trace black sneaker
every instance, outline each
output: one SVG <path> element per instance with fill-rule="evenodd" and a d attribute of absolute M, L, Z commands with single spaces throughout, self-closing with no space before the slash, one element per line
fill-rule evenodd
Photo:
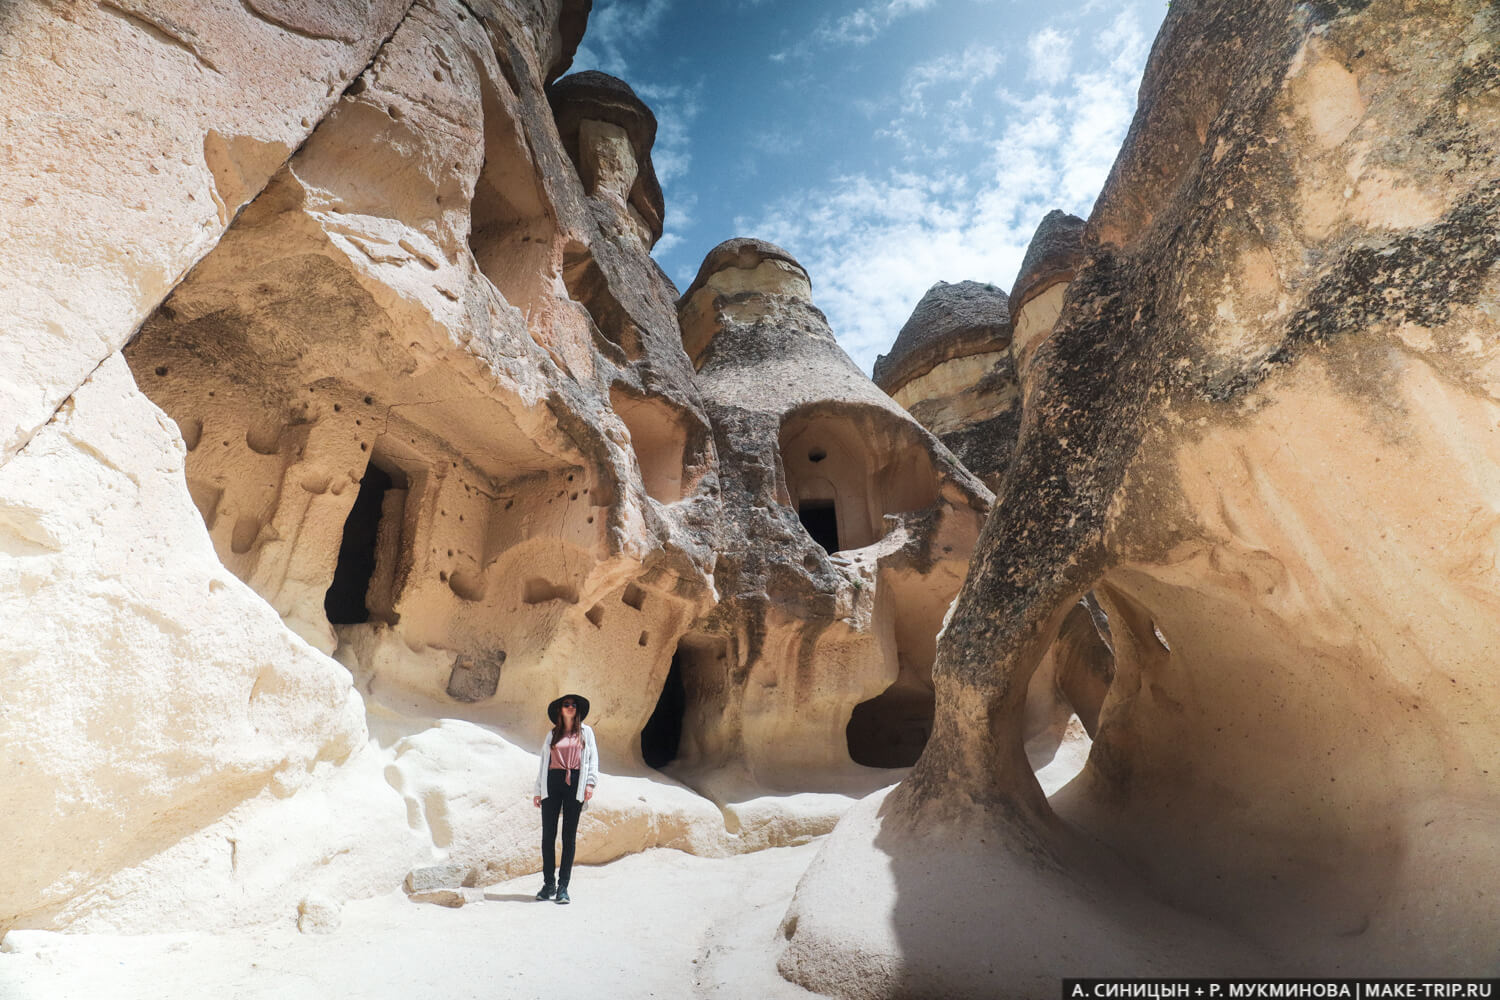
<path fill-rule="evenodd" d="M 569 895 L 566 887 L 557 888 L 555 902 L 559 904 L 568 904 L 570 901 Z"/>
<path fill-rule="evenodd" d="M 543 887 L 536 895 L 535 900 L 542 901 L 553 898 L 556 891 L 555 886 L 550 883 L 544 883 Z"/>

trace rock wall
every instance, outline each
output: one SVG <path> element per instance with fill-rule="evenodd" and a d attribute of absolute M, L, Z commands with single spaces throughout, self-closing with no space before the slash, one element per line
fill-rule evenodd
<path fill-rule="evenodd" d="M 917 759 L 931 729 L 933 641 L 960 582 L 991 495 L 926 432 L 867 379 L 838 346 L 822 314 L 812 304 L 808 274 L 784 250 L 761 241 L 737 239 L 713 249 L 679 304 L 684 341 L 692 352 L 720 461 L 725 533 L 714 570 L 720 603 L 698 624 L 682 662 L 686 707 L 679 775 L 721 800 L 739 793 L 732 782 L 740 774 L 755 786 L 787 791 L 810 787 L 867 792 L 893 779 L 888 773 L 851 768 L 851 762 L 875 768 L 907 767 Z"/>
<path fill-rule="evenodd" d="M 1491 975 L 1495 957 L 1500 748 L 1488 720 L 1496 708 L 1495 478 L 1497 242 L 1498 15 L 1492 3 L 1371 3 L 1174 4 L 1150 59 L 1132 132 L 1083 234 L 1086 249 L 1049 335 L 1032 349 L 1017 456 L 938 651 L 935 736 L 907 782 L 849 815 L 805 878 L 787 918 L 782 970 L 797 981 L 843 995 L 1033 996 L 1054 989 L 1056 974 L 1192 972 Z M 1022 753 L 1027 683 L 1080 595 L 1092 589 L 1107 614 L 1117 666 L 1086 771 L 1048 801 Z M 930 930 L 937 919 L 997 929 L 992 948 L 974 949 Z M 976 882 L 952 875 L 967 862 L 986 874 Z"/>
<path fill-rule="evenodd" d="M 713 854 L 796 842 L 827 831 L 856 796 L 896 779 L 917 756 L 931 723 L 933 637 L 959 583 L 991 496 L 838 352 L 799 266 L 784 259 L 785 287 L 716 253 L 684 300 L 648 256 L 666 212 L 650 158 L 656 120 L 625 83 L 595 72 L 563 77 L 588 15 L 587 1 L 309 5 L 256 0 L 207 6 L 135 1 L 85 9 L 16 7 L 3 13 L 7 136 L 0 259 L 6 429 L 0 466 L 0 605 L 17 628 L 0 641 L 6 861 L 0 927 L 198 931 L 272 919 L 327 929 L 343 900 L 408 885 L 454 891 L 539 868 L 531 790 L 546 703 L 566 689 L 588 692 L 607 774 L 580 828 L 582 864 L 657 845 Z M 825 502 L 843 541 L 819 548 L 796 511 Z M 765 351 L 777 343 L 814 368 L 799 388 Z M 777 384 L 777 393 L 745 401 L 753 384 Z M 821 479 L 808 455 L 834 451 Z"/>
<path fill-rule="evenodd" d="M 873 380 L 950 448 L 956 457 L 993 492 L 999 489 L 1019 430 L 1020 400 L 1011 349 L 1011 318 L 1006 294 L 994 286 L 966 280 L 952 285 L 941 281 L 928 290 L 898 334 L 889 354 L 876 358 Z"/>

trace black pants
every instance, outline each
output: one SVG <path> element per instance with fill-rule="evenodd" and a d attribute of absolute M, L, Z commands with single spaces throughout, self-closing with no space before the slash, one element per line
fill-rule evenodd
<path fill-rule="evenodd" d="M 554 767 L 548 771 L 547 795 L 542 802 L 542 852 L 544 882 L 549 885 L 554 884 L 555 850 L 559 811 L 562 815 L 562 848 L 561 868 L 556 880 L 557 885 L 564 888 L 568 886 L 575 853 L 576 835 L 582 804 L 577 797 L 580 770 L 574 769 L 570 773 Z M 568 775 L 571 775 L 571 784 L 564 783 Z"/>

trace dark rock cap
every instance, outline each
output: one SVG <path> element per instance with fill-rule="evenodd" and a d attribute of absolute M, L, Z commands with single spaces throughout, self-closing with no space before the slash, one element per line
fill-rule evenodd
<path fill-rule="evenodd" d="M 943 361 L 1005 347 L 1011 336 L 1009 302 L 1005 293 L 993 285 L 972 281 L 954 283 L 938 282 L 926 292 L 899 333 L 889 353 L 878 357 L 873 368 L 873 379 L 884 391 L 891 392 Z"/>
<path fill-rule="evenodd" d="M 546 75 L 546 82 L 550 83 L 566 72 L 571 65 L 579 45 L 585 33 L 589 16 L 593 5 L 593 0 L 564 0 L 558 19 L 558 52 Z"/>
<path fill-rule="evenodd" d="M 575 139 L 579 122 L 584 119 L 605 121 L 621 126 L 630 136 L 637 156 L 649 151 L 655 140 L 657 123 L 653 113 L 625 81 L 601 72 L 591 70 L 568 75 L 558 80 L 547 88 L 548 99 L 565 142 L 570 135 Z"/>
<path fill-rule="evenodd" d="M 664 198 L 650 156 L 657 130 L 657 121 L 651 110 L 624 81 L 604 73 L 590 70 L 563 77 L 547 87 L 547 94 L 563 145 L 576 168 L 580 162 L 579 133 L 581 121 L 594 120 L 617 125 L 626 131 L 637 161 L 639 173 L 629 201 L 651 225 L 655 239 L 660 237 L 664 218 Z"/>
<path fill-rule="evenodd" d="M 1032 238 L 1010 296 L 1013 313 L 1019 311 L 1029 299 L 1058 281 L 1071 281 L 1084 255 L 1083 239 L 1086 223 L 1078 217 L 1054 209 L 1043 218 Z"/>
<path fill-rule="evenodd" d="M 752 238 L 738 237 L 724 241 L 715 247 L 706 255 L 694 280 L 679 300 L 679 307 L 703 287 L 712 275 L 730 266 L 748 269 L 757 266 L 761 261 L 769 259 L 779 260 L 792 264 L 807 278 L 806 269 L 787 251 L 770 242 Z"/>

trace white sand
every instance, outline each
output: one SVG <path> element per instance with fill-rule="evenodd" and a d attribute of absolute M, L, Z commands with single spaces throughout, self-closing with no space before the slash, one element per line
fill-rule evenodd
<path fill-rule="evenodd" d="M 4 1000 L 239 1000 L 270 998 L 278 1000 L 416 1000 L 422 998 L 503 1000 L 552 997 L 575 987 L 589 995 L 616 998 L 720 997 L 805 998 L 815 996 L 782 980 L 776 973 L 777 928 L 799 878 L 822 842 L 710 860 L 671 850 L 651 850 L 604 866 L 574 868 L 571 906 L 534 902 L 539 875 L 490 886 L 483 901 L 457 909 L 413 903 L 400 894 L 345 905 L 340 927 L 331 934 L 301 934 L 291 924 L 236 935 L 74 935 L 31 931 L 11 932 L 0 945 L 0 997 Z"/>

